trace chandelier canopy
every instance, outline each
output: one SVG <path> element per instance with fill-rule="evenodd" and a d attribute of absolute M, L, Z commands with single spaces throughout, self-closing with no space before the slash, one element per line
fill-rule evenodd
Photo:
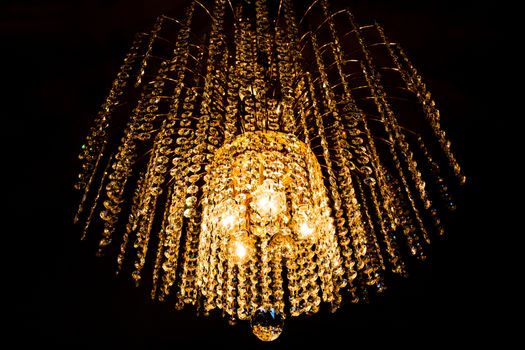
<path fill-rule="evenodd" d="M 425 250 L 433 237 L 444 233 L 438 209 L 455 207 L 445 180 L 453 175 L 459 184 L 466 182 L 441 125 L 439 112 L 421 77 L 398 44 L 390 43 L 379 24 L 360 26 L 348 10 L 331 11 L 327 0 L 316 0 L 298 16 L 291 0 L 216 1 L 204 3 L 194 0 L 180 19 L 161 16 L 151 31 L 137 35 L 80 153 L 82 168 L 76 187 L 83 195 L 75 221 L 83 224 L 83 237 L 100 227 L 99 253 L 115 253 L 118 272 L 130 268 L 133 280 L 151 285 L 152 299 L 173 299 L 178 309 L 189 303 L 205 313 L 218 309 L 231 320 L 250 320 L 255 336 L 267 342 L 280 336 L 285 318 L 317 312 L 324 302 L 335 312 L 345 297 L 354 302 L 367 299 L 368 293 L 385 289 L 385 274 L 406 275 L 408 258 L 425 259 Z"/>

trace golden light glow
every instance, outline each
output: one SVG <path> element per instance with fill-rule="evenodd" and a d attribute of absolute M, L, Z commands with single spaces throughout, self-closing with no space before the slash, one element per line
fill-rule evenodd
<path fill-rule="evenodd" d="M 315 230 L 315 228 L 311 226 L 306 222 L 303 222 L 300 227 L 299 229 L 299 233 L 302 239 L 303 238 L 308 238 L 312 236 Z"/>
<path fill-rule="evenodd" d="M 276 275 L 288 274 L 288 279 L 302 283 L 319 278 L 330 282 L 330 286 L 315 282 L 301 293 L 294 293 L 291 299 L 293 305 L 305 304 L 301 308 L 295 307 L 293 314 L 298 315 L 319 305 L 321 298 L 314 296 L 322 292 L 329 297 L 333 292 L 333 282 L 343 284 L 341 270 L 332 268 L 339 266 L 341 257 L 338 253 L 334 227 L 326 224 L 330 219 L 329 201 L 318 161 L 307 145 L 290 135 L 271 131 L 243 133 L 230 143 L 223 145 L 216 153 L 208 169 L 210 182 L 205 185 L 203 203 L 203 226 L 219 228 L 201 233 L 201 239 L 209 244 L 199 246 L 197 278 L 203 290 L 211 290 L 215 281 L 208 278 L 223 265 L 231 263 L 244 265 L 240 271 L 257 271 L 258 285 L 275 299 L 271 306 L 279 314 L 285 315 L 284 286 L 273 283 Z M 242 204 L 246 205 L 242 234 L 232 231 L 226 232 L 216 224 L 224 222 L 224 213 L 239 218 L 240 213 L 234 211 Z M 290 270 L 283 270 L 281 261 L 295 256 L 311 257 L 300 261 L 310 272 L 301 277 Z M 213 247 L 214 241 L 218 247 L 227 244 L 229 253 L 226 257 Z M 314 236 L 315 230 L 324 244 L 317 245 L 306 239 Z M 315 256 L 323 260 L 321 273 L 315 273 Z M 238 303 L 249 303 L 249 294 L 238 294 Z M 248 255 L 247 246 L 252 246 L 251 242 L 261 248 Z M 302 224 L 298 225 L 288 217 L 301 218 Z M 215 299 L 205 299 L 211 308 Z M 294 180 L 282 181 L 292 173 Z M 263 265 L 259 271 L 256 265 Z"/>
<path fill-rule="evenodd" d="M 272 179 L 266 179 L 251 195 L 253 199 L 251 203 L 254 210 L 266 221 L 274 221 L 282 212 L 286 210 L 286 200 L 284 192 L 275 190 L 278 186 Z"/>

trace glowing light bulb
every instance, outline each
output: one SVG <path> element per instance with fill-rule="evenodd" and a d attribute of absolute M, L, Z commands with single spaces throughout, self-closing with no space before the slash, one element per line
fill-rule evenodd
<path fill-rule="evenodd" d="M 286 197 L 284 192 L 276 190 L 277 185 L 272 179 L 266 179 L 257 189 L 252 195 L 253 199 L 251 205 L 254 210 L 260 215 L 263 220 L 268 221 L 275 220 L 282 212 L 286 210 Z"/>
<path fill-rule="evenodd" d="M 220 224 L 221 228 L 227 231 L 233 230 L 241 221 L 239 210 L 238 206 L 234 200 L 228 199 L 223 202 L 217 207 L 216 218 L 217 222 Z"/>
<path fill-rule="evenodd" d="M 230 213 L 223 215 L 221 222 L 224 228 L 228 229 L 232 229 L 234 227 L 236 220 L 236 219 L 235 215 L 234 215 Z"/>
<path fill-rule="evenodd" d="M 307 239 L 314 238 L 316 235 L 317 227 L 316 223 L 315 214 L 312 210 L 311 206 L 307 204 L 304 204 L 299 206 L 294 214 L 294 218 L 293 218 L 295 229 L 296 234 L 299 239 Z"/>
<path fill-rule="evenodd" d="M 299 233 L 302 239 L 303 238 L 308 238 L 312 236 L 314 232 L 315 229 L 308 224 L 307 222 L 303 222 L 300 226 L 299 229 Z"/>
<path fill-rule="evenodd" d="M 239 259 L 243 259 L 246 257 L 247 251 L 246 247 L 241 243 L 243 242 L 235 242 L 235 254 Z"/>
<path fill-rule="evenodd" d="M 248 235 L 244 235 L 240 237 L 232 236 L 229 240 L 227 249 L 228 251 L 228 258 L 235 263 L 238 264 L 242 263 L 250 259 L 254 252 L 254 240 Z"/>

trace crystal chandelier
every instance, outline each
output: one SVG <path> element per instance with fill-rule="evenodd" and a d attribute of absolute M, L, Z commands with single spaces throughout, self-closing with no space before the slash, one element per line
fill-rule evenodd
<path fill-rule="evenodd" d="M 188 303 L 206 314 L 215 309 L 231 320 L 250 320 L 254 335 L 267 342 L 281 335 L 285 318 L 317 312 L 324 302 L 334 312 L 345 298 L 353 302 L 367 299 L 367 294 L 384 290 L 385 274 L 406 275 L 408 260 L 425 258 L 425 249 L 433 237 L 443 233 L 439 208 L 454 209 L 448 187 L 466 182 L 440 123 L 440 114 L 422 79 L 399 45 L 388 40 L 379 24 L 360 26 L 348 10 L 331 11 L 327 0 L 316 0 L 297 14 L 291 0 L 215 1 L 209 3 L 191 2 L 181 20 L 160 16 L 150 33 L 137 34 L 81 151 L 82 168 L 76 187 L 83 195 L 75 220 L 83 225 L 83 238 L 90 231 L 100 231 L 99 254 L 115 253 L 118 272 L 129 269 L 135 282 L 150 285 L 152 299 L 173 300 L 178 310 Z M 444 181 L 454 177 L 453 185 Z"/>

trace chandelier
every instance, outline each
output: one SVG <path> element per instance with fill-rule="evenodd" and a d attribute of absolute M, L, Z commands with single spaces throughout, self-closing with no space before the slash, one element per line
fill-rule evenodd
<path fill-rule="evenodd" d="M 360 26 L 348 10 L 331 11 L 327 0 L 317 0 L 298 12 L 291 0 L 217 1 L 205 3 L 193 0 L 179 19 L 160 16 L 150 32 L 137 35 L 104 102 L 79 156 L 83 166 L 76 186 L 83 196 L 74 222 L 82 223 L 83 238 L 91 231 L 100 231 L 98 254 L 116 254 L 117 272 L 129 270 L 136 284 L 144 283 L 151 288 L 152 299 L 173 300 L 178 310 L 189 304 L 205 314 L 217 309 L 231 321 L 250 320 L 253 333 L 264 342 L 274 340 L 281 334 L 285 318 L 315 313 L 324 305 L 334 312 L 346 297 L 352 302 L 366 300 L 369 293 L 383 291 L 387 274 L 405 276 L 410 260 L 425 259 L 425 252 L 433 237 L 443 234 L 440 209 L 454 209 L 449 187 L 466 182 L 440 123 L 440 113 L 418 72 L 399 45 L 389 41 L 379 24 Z M 456 179 L 448 185 L 444 179 Z"/>

